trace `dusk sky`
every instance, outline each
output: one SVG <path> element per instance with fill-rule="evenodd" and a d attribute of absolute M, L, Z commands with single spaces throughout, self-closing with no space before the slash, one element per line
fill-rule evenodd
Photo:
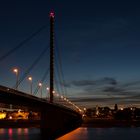
<path fill-rule="evenodd" d="M 17 46 L 24 40 L 29 37 L 35 32 L 43 26 L 48 25 L 45 29 L 15 52 L 0 62 L 0 84 L 3 85 L 12 87 L 15 82 L 15 76 L 12 72 L 12 67 L 18 67 L 20 70 L 20 76 L 22 76 L 25 71 L 33 62 L 46 46 L 49 48 L 49 11 L 55 11 L 55 50 L 59 49 L 60 52 L 65 82 L 65 86 L 67 90 L 67 97 L 72 98 L 78 104 L 86 106 L 103 105 L 101 106 L 118 104 L 121 106 L 128 106 L 132 105 L 140 107 L 140 3 L 138 1 L 120 0 L 113 1 L 103 0 L 45 0 L 4 0 L 0 2 L 0 57 L 13 48 Z M 49 50 L 40 63 L 29 75 L 33 75 L 34 85 L 35 86 L 49 65 Z M 24 80 L 20 90 L 29 91 L 29 84 L 27 80 Z"/>

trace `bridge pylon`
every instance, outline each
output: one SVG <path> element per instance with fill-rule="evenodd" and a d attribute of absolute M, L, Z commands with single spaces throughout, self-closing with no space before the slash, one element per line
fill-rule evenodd
<path fill-rule="evenodd" d="M 54 85 L 54 12 L 50 12 L 50 103 L 53 103 L 53 99 Z"/>

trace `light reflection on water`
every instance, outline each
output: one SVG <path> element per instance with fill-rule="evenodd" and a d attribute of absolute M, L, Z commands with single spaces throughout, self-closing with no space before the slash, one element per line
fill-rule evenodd
<path fill-rule="evenodd" d="M 129 127 L 125 128 L 118 128 L 120 127 L 116 128 L 86 128 L 80 127 L 82 128 L 79 128 L 65 135 L 60 138 L 56 139 L 59 140 L 138 140 L 140 137 L 140 127 L 134 128 Z"/>
<path fill-rule="evenodd" d="M 125 128 L 85 128 L 81 127 L 65 135 L 60 138 L 56 139 L 59 140 L 138 140 L 140 137 L 140 127 L 130 128 L 131 127 Z M 0 140 L 41 140 L 40 134 L 40 130 L 35 128 L 29 128 L 31 129 L 26 128 L 22 128 L 14 129 L 11 128 L 7 129 L 0 128 Z M 48 139 L 44 139 L 42 140 L 46 140 Z"/>
<path fill-rule="evenodd" d="M 87 140 L 88 135 L 87 128 L 79 128 L 67 134 L 62 137 L 57 139 L 58 140 Z"/>
<path fill-rule="evenodd" d="M 19 128 L 15 129 L 11 128 L 8 129 L 0 128 L 0 140 L 40 140 L 40 133 L 39 129 L 33 128 L 27 129 L 29 128 Z"/>

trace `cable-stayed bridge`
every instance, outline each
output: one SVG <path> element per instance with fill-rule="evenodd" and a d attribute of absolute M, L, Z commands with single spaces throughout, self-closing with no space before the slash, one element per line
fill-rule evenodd
<path fill-rule="evenodd" d="M 54 36 L 54 14 L 52 11 L 50 14 L 50 42 L 49 47 L 45 47 L 40 54 L 39 54 L 28 68 L 27 67 L 25 71 L 20 77 L 20 71 L 18 67 L 13 68 L 13 72 L 15 75 L 15 85 L 11 86 L 4 85 L 0 85 L 0 103 L 1 103 L 18 106 L 25 108 L 30 111 L 31 110 L 36 111 L 40 113 L 40 126 L 42 134 L 46 134 L 44 135 L 49 138 L 53 138 L 63 134 L 79 126 L 81 122 L 82 118 L 82 113 L 83 113 L 81 109 L 70 101 L 66 96 L 66 90 L 64 87 L 58 86 L 58 78 L 60 82 L 60 83 L 64 85 L 65 83 L 64 77 L 62 69 L 62 65 L 59 53 L 56 55 L 55 51 L 56 52 L 60 52 L 59 51 L 55 49 Z M 50 52 L 49 59 L 49 64 L 47 69 L 42 67 L 41 69 L 44 70 L 44 73 L 40 79 L 37 85 L 33 91 L 33 81 L 34 77 L 31 76 L 31 73 L 36 67 L 40 61 L 44 56 L 44 55 L 49 52 Z M 42 32 L 40 31 L 45 30 L 46 26 L 44 26 L 42 27 L 27 38 L 21 42 L 16 46 L 10 50 L 8 50 L 5 54 L 0 57 L 0 62 L 5 62 L 7 65 L 6 59 L 15 53 L 24 46 L 31 40 L 36 36 Z M 28 80 L 29 87 L 29 91 L 27 92 L 21 90 L 20 88 L 22 84 L 25 79 Z M 24 58 L 25 59 L 25 63 L 28 63 L 26 59 L 26 54 Z M 56 71 L 54 67 L 56 65 L 57 70 Z M 43 85 L 45 85 L 45 89 L 43 89 Z M 57 56 L 58 61 L 55 61 Z M 48 82 L 47 76 L 48 77 L 50 77 Z M 26 86 L 23 87 L 26 88 Z M 33 55 L 32 53 L 31 56 Z"/>

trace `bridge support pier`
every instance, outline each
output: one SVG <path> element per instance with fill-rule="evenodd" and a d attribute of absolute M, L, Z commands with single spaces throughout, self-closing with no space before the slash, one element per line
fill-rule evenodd
<path fill-rule="evenodd" d="M 43 139 L 49 140 L 53 140 L 58 137 L 63 135 L 72 130 L 80 126 L 81 122 L 81 120 L 82 120 L 80 115 L 74 116 L 76 115 L 71 112 L 66 111 L 68 110 L 59 109 L 61 108 L 57 108 L 54 106 L 55 107 L 50 106 L 52 107 L 47 107 L 46 109 L 44 108 L 41 113 L 41 129 L 40 127 L 42 139 L 45 140 Z"/>

